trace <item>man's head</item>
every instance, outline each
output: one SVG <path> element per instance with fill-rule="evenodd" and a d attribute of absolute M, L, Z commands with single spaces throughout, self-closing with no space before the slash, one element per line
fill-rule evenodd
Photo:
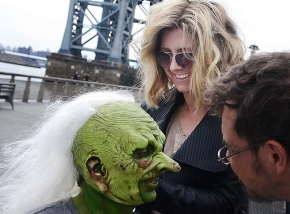
<path fill-rule="evenodd" d="M 270 53 L 253 56 L 245 62 L 231 68 L 220 78 L 216 79 L 208 89 L 206 95 L 208 103 L 214 112 L 222 116 L 222 129 L 227 150 L 226 156 L 233 155 L 227 159 L 236 173 L 247 188 L 248 193 L 252 196 L 259 199 L 274 200 L 290 200 L 290 190 L 289 186 L 290 170 L 290 65 L 290 53 L 283 52 L 281 53 Z"/>
<path fill-rule="evenodd" d="M 165 137 L 154 120 L 142 109 L 134 103 L 120 101 L 105 104 L 99 107 L 97 111 L 84 125 L 78 132 L 74 142 L 72 150 L 75 164 L 84 181 L 97 191 L 114 201 L 126 205 L 137 205 L 154 200 L 156 197 L 155 189 L 157 185 L 158 178 L 167 170 L 177 171 L 181 170 L 178 164 L 161 152 L 163 147 Z"/>

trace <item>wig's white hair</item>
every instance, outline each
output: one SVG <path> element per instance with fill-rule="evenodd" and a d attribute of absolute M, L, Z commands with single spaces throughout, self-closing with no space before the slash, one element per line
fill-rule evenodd
<path fill-rule="evenodd" d="M 43 121 L 35 131 L 26 139 L 6 144 L 0 153 L 0 213 L 5 214 L 7 213 L 12 214 L 25 213 L 58 201 L 67 199 L 78 194 L 80 190 L 76 182 L 78 177 L 78 173 L 74 165 L 71 149 L 73 142 L 77 132 L 85 123 L 89 118 L 97 112 L 98 107 L 110 102 L 121 101 L 135 102 L 133 95 L 127 91 L 110 91 L 106 90 L 87 93 L 67 101 L 56 101 L 48 105 L 46 113 Z"/>

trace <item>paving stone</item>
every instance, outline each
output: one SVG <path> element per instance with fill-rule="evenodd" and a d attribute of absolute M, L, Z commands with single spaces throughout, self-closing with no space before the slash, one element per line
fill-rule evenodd
<path fill-rule="evenodd" d="M 27 103 L 16 100 L 14 100 L 14 110 L 12 110 L 11 105 L 3 100 L 0 100 L 0 145 L 20 138 L 26 137 L 43 115 L 47 106 L 47 103 L 40 103 L 33 101 Z"/>

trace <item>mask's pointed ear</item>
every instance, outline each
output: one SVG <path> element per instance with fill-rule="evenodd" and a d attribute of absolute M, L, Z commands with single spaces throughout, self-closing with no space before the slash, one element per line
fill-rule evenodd
<path fill-rule="evenodd" d="M 277 174 L 281 174 L 287 170 L 288 166 L 289 158 L 288 160 L 287 152 L 283 146 L 278 142 L 275 140 L 268 140 L 265 145 L 265 147 L 270 155 L 270 157 L 274 166 L 276 167 L 276 172 Z"/>
<path fill-rule="evenodd" d="M 96 156 L 91 156 L 93 157 L 90 157 L 86 164 L 88 170 L 93 181 L 98 187 L 101 192 L 106 192 L 110 189 L 109 188 L 106 175 L 107 175 L 106 169 L 105 168 L 102 163 L 100 158 Z"/>

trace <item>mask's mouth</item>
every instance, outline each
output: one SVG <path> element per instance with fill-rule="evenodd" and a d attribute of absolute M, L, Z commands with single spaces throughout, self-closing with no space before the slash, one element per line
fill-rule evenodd
<path fill-rule="evenodd" d="M 150 190 L 155 190 L 158 184 L 158 181 L 160 177 L 158 176 L 159 177 L 154 177 L 147 179 L 143 180 L 143 181 L 147 186 Z"/>
<path fill-rule="evenodd" d="M 154 183 L 158 182 L 158 181 L 160 177 L 158 176 L 159 177 L 154 177 L 150 178 L 145 181 L 147 183 Z"/>

